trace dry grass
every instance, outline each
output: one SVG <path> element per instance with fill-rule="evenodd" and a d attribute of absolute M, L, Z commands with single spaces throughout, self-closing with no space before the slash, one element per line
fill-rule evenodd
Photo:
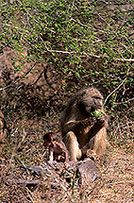
<path fill-rule="evenodd" d="M 1 183 L 0 192 L 0 202 L 39 202 L 113 202 L 134 202 L 134 195 L 133 191 L 134 187 L 134 160 L 133 153 L 134 155 L 133 138 L 133 122 L 126 116 L 119 121 L 115 120 L 112 126 L 112 130 L 110 134 L 110 145 L 103 159 L 99 161 L 98 165 L 101 173 L 101 176 L 88 186 L 82 187 L 78 183 L 74 176 L 72 179 L 72 183 L 67 183 L 63 175 L 58 172 L 57 173 L 44 174 L 43 179 L 38 185 L 29 187 L 24 184 L 17 184 L 15 180 L 18 179 L 39 179 L 41 175 L 35 175 L 35 174 L 21 169 L 20 166 L 24 166 L 39 165 L 46 161 L 47 152 L 42 147 L 42 132 L 45 131 L 43 121 L 35 119 L 25 119 L 17 121 L 15 128 L 12 129 L 10 136 L 8 136 L 8 141 L 2 144 L 0 163 L 0 185 Z M 56 122 L 55 118 L 52 122 Z M 11 125 L 15 126 L 12 122 Z"/>
<path fill-rule="evenodd" d="M 133 137 L 134 133 L 133 115 L 134 111 L 133 105 L 129 108 L 123 117 L 123 112 L 116 113 L 118 116 L 111 118 L 109 134 L 110 144 L 104 158 L 97 163 L 101 174 L 95 181 L 88 186 L 83 187 L 78 184 L 78 179 L 73 176 L 70 183 L 66 182 L 63 174 L 58 171 L 55 174 L 52 170 L 43 175 L 43 179 L 39 184 L 28 187 L 24 184 L 17 184 L 16 180 L 22 179 L 31 180 L 36 180 L 41 178 L 40 175 L 37 175 L 29 171 L 22 169 L 21 166 L 25 166 L 40 165 L 46 162 L 47 152 L 42 146 L 42 135 L 50 129 L 59 133 L 58 126 L 59 109 L 63 100 L 65 102 L 64 94 L 60 104 L 56 94 L 55 98 L 50 94 L 45 94 L 46 106 L 44 102 L 45 110 L 45 116 L 38 117 L 37 115 L 38 111 L 33 114 L 30 114 L 39 101 L 39 97 L 34 101 L 36 97 L 31 97 L 32 102 L 30 104 L 24 99 L 29 99 L 20 88 L 21 84 L 16 83 L 13 91 L 19 90 L 16 94 L 12 95 L 12 89 L 7 90 L 4 94 L 5 98 L 2 111 L 6 112 L 6 120 L 9 130 L 7 136 L 0 143 L 0 202 L 5 203 L 13 202 L 18 203 L 55 202 L 76 202 L 74 203 L 80 202 L 84 203 L 89 202 L 117 202 L 134 203 L 134 155 L 134 141 Z M 27 105 L 27 108 L 32 106 L 31 111 L 25 112 L 25 108 L 20 108 L 20 103 Z M 49 105 L 58 109 L 56 113 L 54 108 L 50 115 L 47 110 L 49 109 Z M 46 88 L 43 92 L 44 95 L 48 87 L 44 80 L 41 85 Z M 20 110 L 18 113 L 13 109 L 17 109 L 14 102 L 16 102 Z M 33 89 L 29 92 L 27 92 L 28 96 L 32 94 Z M 44 101 L 44 97 L 40 99 L 41 100 L 40 101 Z M 10 93 L 12 98 L 9 99 Z M 4 83 L 2 87 L 6 87 Z M 37 94 L 40 96 L 40 92 Z M 53 102 L 49 101 L 53 99 Z M 4 110 L 6 105 L 6 111 Z M 1 66 L 3 69 L 3 64 Z"/>

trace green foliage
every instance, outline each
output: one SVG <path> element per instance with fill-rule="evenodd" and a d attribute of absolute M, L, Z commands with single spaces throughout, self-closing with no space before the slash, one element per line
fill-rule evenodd
<path fill-rule="evenodd" d="M 45 60 L 45 62 L 53 65 L 55 69 L 62 70 L 65 75 L 66 79 L 75 79 L 83 84 L 93 84 L 97 86 L 101 85 L 106 92 L 110 92 L 112 89 L 117 88 L 120 83 L 120 81 L 127 77 L 126 85 L 131 85 L 134 81 L 133 77 L 128 77 L 132 72 L 133 52 L 134 54 L 132 31 L 133 13 L 131 7 L 131 2 L 127 1 L 127 5 L 131 8 L 125 7 L 122 0 L 118 5 L 110 4 L 100 1 L 91 1 L 47 0 L 15 0 L 10 2 L 9 0 L 1 0 L 0 7 L 1 20 L 0 45 L 0 53 L 2 53 L 5 46 L 15 49 L 18 54 L 23 57 L 12 58 L 12 63 L 14 67 L 14 71 L 21 71 L 21 67 L 24 65 L 25 61 L 29 62 L 33 61 L 40 62 Z M 27 49 L 27 55 L 23 56 L 24 49 Z"/>
<path fill-rule="evenodd" d="M 94 118 L 98 118 L 102 113 L 101 111 L 95 110 L 93 113 L 93 115 L 96 117 Z"/>
<path fill-rule="evenodd" d="M 73 54 L 81 56 L 84 52 L 85 55 L 91 54 L 94 55 L 98 55 L 102 57 L 107 57 L 112 60 L 115 58 L 131 58 L 132 49 L 132 41 L 130 38 L 128 41 L 129 32 L 129 28 L 132 23 L 132 14 L 130 13 L 129 15 L 125 13 L 125 18 L 123 18 L 122 27 L 118 24 L 116 19 L 123 17 L 124 13 L 117 9 L 114 10 L 115 16 L 106 16 L 106 14 L 109 10 L 109 7 L 104 7 L 104 13 L 99 13 L 102 12 L 102 6 L 99 5 L 99 1 L 75 1 L 55 0 L 46 1 L 38 0 L 16 0 L 11 3 L 5 0 L 1 2 L 1 9 L 2 31 L 0 37 L 2 41 L 1 50 L 3 46 L 8 45 L 17 50 L 22 51 L 25 46 L 28 48 L 28 53 L 34 60 L 41 59 L 45 53 L 50 53 L 69 52 L 68 54 L 75 55 Z M 125 49 L 119 50 L 122 45 L 127 47 Z M 75 62 L 75 56 L 73 58 Z"/>

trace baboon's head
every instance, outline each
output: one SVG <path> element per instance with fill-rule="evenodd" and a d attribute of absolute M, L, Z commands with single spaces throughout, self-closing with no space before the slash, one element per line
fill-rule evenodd
<path fill-rule="evenodd" d="M 47 133 L 43 136 L 43 140 L 44 142 L 43 144 L 45 147 L 49 147 L 53 141 L 53 133 L 51 132 Z"/>
<path fill-rule="evenodd" d="M 86 88 L 88 89 L 81 90 L 80 93 L 77 98 L 77 103 L 79 108 L 87 112 L 88 113 L 89 113 L 95 110 L 102 110 L 103 108 L 103 97 L 99 91 L 95 88 Z"/>

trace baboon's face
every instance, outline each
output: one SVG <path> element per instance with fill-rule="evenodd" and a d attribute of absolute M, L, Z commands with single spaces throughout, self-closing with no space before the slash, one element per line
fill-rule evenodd
<path fill-rule="evenodd" d="M 81 99 L 80 100 L 78 104 L 80 108 L 87 112 L 88 113 L 89 113 L 95 110 L 95 109 L 97 110 L 101 110 L 103 107 L 103 98 L 99 91 L 98 90 L 94 88 L 89 88 L 91 89 L 87 89 L 83 94 Z"/>
<path fill-rule="evenodd" d="M 44 147 L 49 147 L 51 144 L 53 140 L 52 138 L 52 134 L 50 133 L 48 133 L 43 136 L 43 140 L 44 142 L 43 143 Z"/>
<path fill-rule="evenodd" d="M 93 102 L 93 107 L 94 105 L 95 109 L 101 109 L 103 106 L 103 98 L 98 96 L 93 96 L 91 97 Z"/>

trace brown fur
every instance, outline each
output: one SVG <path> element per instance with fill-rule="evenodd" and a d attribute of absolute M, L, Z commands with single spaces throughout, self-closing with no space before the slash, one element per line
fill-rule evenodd
<path fill-rule="evenodd" d="M 63 113 L 62 113 L 60 121 L 63 140 L 66 146 L 70 153 L 70 158 L 72 161 L 76 161 L 82 157 L 83 153 L 85 153 L 86 149 L 91 149 L 95 152 L 97 156 L 101 156 L 104 152 L 106 148 L 107 138 L 106 139 L 107 134 L 106 130 L 107 124 L 107 119 L 108 121 L 106 114 L 104 113 L 103 102 L 103 98 L 100 92 L 95 88 L 87 88 L 79 91 L 76 94 L 70 101 Z M 100 110 L 103 114 L 96 119 L 91 116 L 91 113 L 95 110 Z"/>
<path fill-rule="evenodd" d="M 69 163 L 69 154 L 67 149 L 65 145 L 60 139 L 57 135 L 52 132 L 50 132 L 48 133 L 43 136 L 43 140 L 44 142 L 43 144 L 44 146 L 49 148 L 49 161 L 54 161 L 54 160 L 58 161 L 62 161 L 62 162 L 64 161 L 65 163 Z"/>

